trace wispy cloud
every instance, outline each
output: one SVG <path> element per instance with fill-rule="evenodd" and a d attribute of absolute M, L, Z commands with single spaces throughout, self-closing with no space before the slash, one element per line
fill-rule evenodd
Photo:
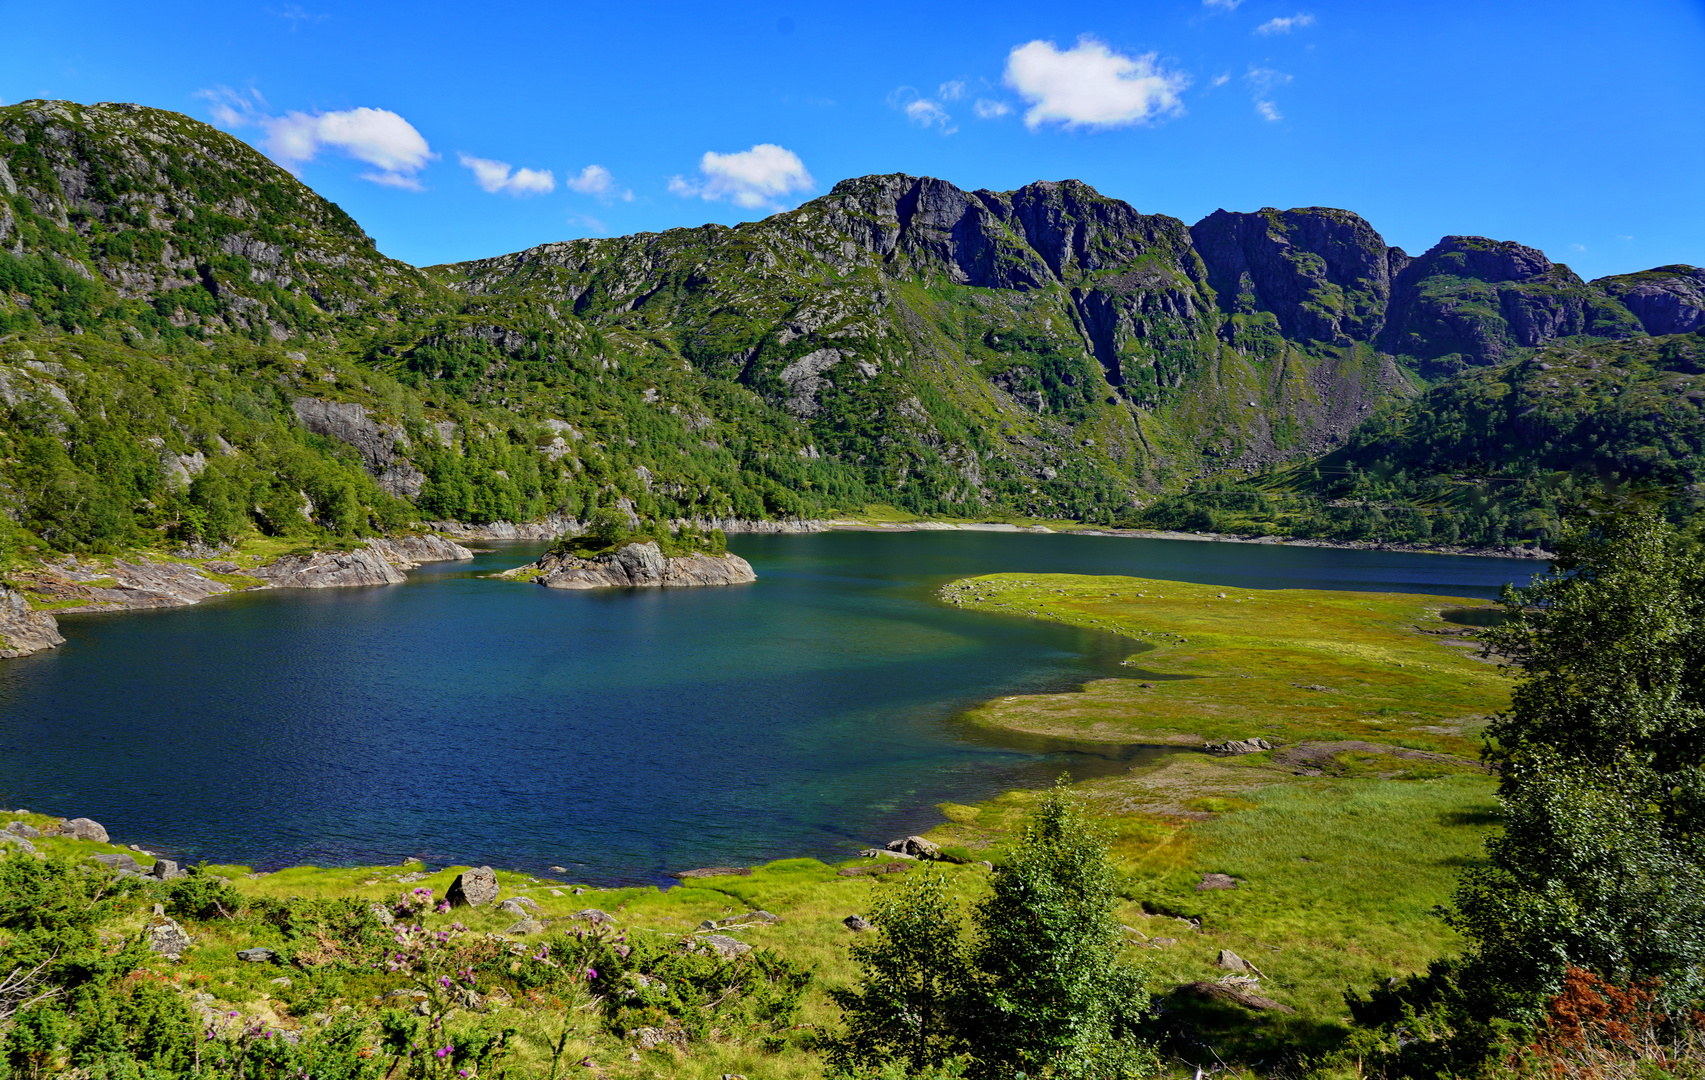
<path fill-rule="evenodd" d="M 555 179 L 552 170 L 536 170 L 528 168 L 513 169 L 509 163 L 458 153 L 458 160 L 473 173 L 476 183 L 488 193 L 509 195 L 518 197 L 549 193 L 555 189 Z"/>
<path fill-rule="evenodd" d="M 1211 80 L 1210 87 L 1219 87 L 1225 85 L 1230 82 L 1232 76 L 1228 73 L 1222 73 Z"/>
<path fill-rule="evenodd" d="M 1033 129 L 1050 122 L 1067 126 L 1112 127 L 1141 123 L 1183 112 L 1179 94 L 1187 84 L 1187 77 L 1160 69 L 1155 54 L 1129 56 L 1118 53 L 1087 34 L 1071 49 L 1062 51 L 1051 41 L 1034 40 L 1011 50 L 1005 74 L 1006 83 L 1032 103 L 1025 115 L 1025 123 Z"/>
<path fill-rule="evenodd" d="M 974 113 L 979 119 L 988 120 L 998 119 L 1009 115 L 1012 111 L 1011 106 L 1004 102 L 985 98 L 978 98 L 974 105 Z"/>
<path fill-rule="evenodd" d="M 1255 112 L 1265 120 L 1271 122 L 1283 120 L 1283 115 L 1272 98 L 1272 90 L 1292 82 L 1292 75 L 1272 69 L 1251 67 L 1244 77 L 1244 81 L 1250 86 Z"/>
<path fill-rule="evenodd" d="M 290 4 L 277 11 L 268 9 L 268 13 L 278 18 L 286 20 L 290 23 L 290 29 L 293 34 L 301 24 L 315 24 L 325 21 L 331 17 L 327 14 L 321 14 L 306 12 L 301 6 Z"/>
<path fill-rule="evenodd" d="M 582 169 L 580 173 L 565 179 L 565 186 L 578 193 L 595 196 L 606 202 L 618 200 L 631 202 L 634 197 L 631 190 L 619 186 L 610 170 L 601 165 L 591 164 Z"/>
<path fill-rule="evenodd" d="M 339 111 L 308 113 L 293 110 L 276 117 L 267 113 L 265 100 L 256 90 L 238 92 L 224 86 L 197 92 L 197 96 L 209 101 L 211 114 L 223 126 L 237 128 L 254 125 L 264 132 L 262 146 L 266 153 L 291 172 L 300 176 L 301 167 L 328 147 L 374 167 L 378 170 L 360 174 L 360 178 L 385 186 L 419 191 L 424 189 L 417 175 L 427 164 L 439 158 L 421 134 L 401 116 L 388 110 L 365 107 Z"/>
<path fill-rule="evenodd" d="M 1234 11 L 1244 0 L 1203 0 L 1204 6 L 1218 9 L 1226 11 Z"/>
<path fill-rule="evenodd" d="M 1294 29 L 1307 27 L 1315 23 L 1315 17 L 1311 14 L 1300 13 L 1289 17 L 1276 17 L 1271 19 L 1255 28 L 1254 33 L 1259 35 L 1288 34 Z"/>
<path fill-rule="evenodd" d="M 966 83 L 961 80 L 955 80 L 942 83 L 938 89 L 938 97 L 944 101 L 955 101 L 960 100 L 966 95 Z"/>
<path fill-rule="evenodd" d="M 605 222 L 590 215 L 577 214 L 568 216 L 568 223 L 594 233 L 607 236 L 611 230 Z"/>
<path fill-rule="evenodd" d="M 698 175 L 690 178 L 678 175 L 669 179 L 669 191 L 683 197 L 696 197 L 711 201 L 726 200 L 745 208 L 779 207 L 782 199 L 789 195 L 810 190 L 816 185 L 814 180 L 796 154 L 776 144 L 757 144 L 748 150 L 726 154 L 708 151 L 701 158 Z"/>
<path fill-rule="evenodd" d="M 922 96 L 916 88 L 909 86 L 900 86 L 887 96 L 889 106 L 900 111 L 912 122 L 922 127 L 938 129 L 944 136 L 954 134 L 958 129 L 949 113 L 940 101 Z M 956 88 L 958 95 L 963 93 L 963 83 L 948 83 L 943 88 Z"/>

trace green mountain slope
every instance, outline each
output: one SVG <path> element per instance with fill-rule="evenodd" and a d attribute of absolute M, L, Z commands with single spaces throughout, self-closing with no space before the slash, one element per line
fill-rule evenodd
<path fill-rule="evenodd" d="M 1325 468 L 1384 472 L 1399 418 L 1433 414 L 1548 349 L 1588 353 L 1695 331 L 1705 320 L 1705 273 L 1682 265 L 1588 282 L 1521 244 L 1453 236 L 1413 259 L 1346 210 L 1217 212 L 1195 225 L 1139 211 L 1075 181 L 1035 183 L 1011 192 L 965 192 L 941 180 L 888 174 L 844 181 L 823 197 L 758 222 L 554 244 L 476 262 L 417 269 L 383 257 L 349 217 L 239 140 L 183 116 L 136 106 L 36 102 L 0 107 L 0 484 L 21 544 L 123 547 L 157 535 L 226 538 L 245 531 L 343 537 L 419 519 L 528 520 L 614 504 L 651 519 L 813 516 L 884 500 L 923 514 L 1007 513 L 1137 521 L 1159 496 L 1339 453 Z M 1418 434 L 1401 449 L 1406 477 L 1462 469 L 1472 438 L 1430 445 Z M 1604 420 L 1630 448 L 1646 437 L 1632 417 L 1612 410 Z M 1471 450 L 1505 465 L 1528 458 L 1494 440 Z M 1693 483 L 1692 458 L 1673 455 L 1666 482 Z M 1502 421 L 1451 406 L 1472 435 Z M 1585 370 L 1557 368 L 1559 386 L 1597 386 Z"/>

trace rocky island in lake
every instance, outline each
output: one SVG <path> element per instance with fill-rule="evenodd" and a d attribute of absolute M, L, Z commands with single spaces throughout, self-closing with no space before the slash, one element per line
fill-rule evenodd
<path fill-rule="evenodd" d="M 501 575 L 509 579 L 531 581 L 553 589 L 587 589 L 611 587 L 683 587 L 745 584 L 757 580 L 752 567 L 745 559 L 725 551 L 719 554 L 697 551 L 667 556 L 656 540 L 635 541 L 601 554 L 582 556 L 570 550 L 553 550 L 532 563 Z"/>

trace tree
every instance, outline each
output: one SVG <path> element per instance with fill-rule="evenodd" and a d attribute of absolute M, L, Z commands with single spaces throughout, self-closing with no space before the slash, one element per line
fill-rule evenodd
<path fill-rule="evenodd" d="M 1463 874 L 1451 920 L 1471 941 L 1461 974 L 1463 993 L 1481 1014 L 1531 1021 L 1573 965 L 1619 985 L 1658 979 L 1661 999 L 1671 1008 L 1697 1001 L 1705 985 L 1705 563 L 1692 543 L 1648 509 L 1604 514 L 1568 531 L 1552 571 L 1526 589 L 1507 589 L 1503 601 L 1508 621 L 1485 634 L 1488 652 L 1504 656 L 1521 673 L 1509 710 L 1493 719 L 1488 760 L 1498 768 L 1506 831 L 1487 841 L 1488 864 Z"/>
<path fill-rule="evenodd" d="M 600 507 L 592 512 L 588 519 L 586 535 L 604 546 L 613 546 L 629 536 L 631 528 L 629 518 L 617 507 Z"/>
<path fill-rule="evenodd" d="M 972 958 L 975 975 L 965 1022 L 980 1076 L 1129 1077 L 1149 1071 L 1155 1058 L 1135 1040 L 1135 1026 L 1148 1001 L 1139 971 L 1121 961 L 1122 929 L 1115 914 L 1117 875 L 1109 859 L 1107 838 L 1091 825 L 1069 794 L 1064 779 L 1044 796 L 1019 845 L 994 875 L 992 893 L 973 910 L 978 937 Z"/>
<path fill-rule="evenodd" d="M 961 1050 L 959 1014 L 967 972 L 961 936 L 962 912 L 948 893 L 945 877 L 938 872 L 915 872 L 874 907 L 870 919 L 876 931 L 871 938 L 853 943 L 850 954 L 864 974 L 857 986 L 831 988 L 828 996 L 843 1010 L 846 1032 L 829 1045 L 830 1064 L 841 1073 L 900 1059 L 914 1072 L 941 1065 Z"/>

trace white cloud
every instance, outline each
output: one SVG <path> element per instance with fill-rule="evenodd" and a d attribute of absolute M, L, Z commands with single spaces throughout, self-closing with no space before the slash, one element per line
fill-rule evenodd
<path fill-rule="evenodd" d="M 980 98 L 975 102 L 974 109 L 975 115 L 980 119 L 989 120 L 1001 118 L 1011 113 L 1011 108 L 1007 103 L 990 99 Z"/>
<path fill-rule="evenodd" d="M 553 171 L 522 168 L 513 170 L 509 163 L 458 153 L 460 164 L 472 171 L 477 184 L 489 193 L 522 196 L 548 193 L 556 189 Z"/>
<path fill-rule="evenodd" d="M 1203 0 L 1204 6 L 1212 8 L 1218 8 L 1227 11 L 1234 11 L 1244 0 Z"/>
<path fill-rule="evenodd" d="M 602 165 L 592 164 L 582 169 L 580 173 L 565 180 L 565 186 L 579 193 L 595 196 L 606 202 L 618 200 L 631 202 L 634 197 L 632 191 L 618 186 L 612 173 Z"/>
<path fill-rule="evenodd" d="M 965 82 L 961 80 L 957 80 L 942 83 L 938 89 L 938 96 L 945 101 L 956 101 L 961 99 L 965 96 L 966 88 Z"/>
<path fill-rule="evenodd" d="M 1252 89 L 1253 103 L 1256 111 L 1265 121 L 1276 122 L 1284 118 L 1271 96 L 1272 90 L 1293 81 L 1291 75 L 1272 69 L 1251 67 L 1243 78 Z"/>
<path fill-rule="evenodd" d="M 1188 81 L 1181 75 L 1160 70 L 1155 55 L 1125 56 L 1085 34 L 1071 50 L 1061 51 L 1052 42 L 1037 40 L 1014 48 L 1009 56 L 1004 80 L 1033 104 L 1025 114 L 1025 123 L 1033 129 L 1050 122 L 1073 126 L 1111 127 L 1144 122 L 1183 111 L 1179 96 Z"/>
<path fill-rule="evenodd" d="M 909 120 L 925 128 L 938 127 L 943 135 L 953 135 L 958 129 L 951 116 L 940 102 L 920 95 L 916 88 L 909 86 L 900 86 L 888 95 L 887 101 L 890 106 L 904 113 Z M 944 84 L 944 87 L 957 84 Z"/>
<path fill-rule="evenodd" d="M 568 223 L 601 235 L 609 235 L 610 227 L 603 221 L 590 215 L 569 215 Z"/>
<path fill-rule="evenodd" d="M 1306 27 L 1312 25 L 1315 21 L 1314 15 L 1300 13 L 1290 17 L 1276 17 L 1262 24 L 1255 29 L 1254 33 L 1262 35 L 1269 35 L 1281 33 L 1290 33 L 1293 29 Z"/>
<path fill-rule="evenodd" d="M 701 159 L 698 177 L 690 179 L 679 175 L 669 179 L 669 191 L 683 197 L 699 197 L 709 201 L 727 200 L 746 208 L 775 207 L 784 196 L 809 190 L 816 184 L 798 155 L 775 144 L 758 144 L 746 151 L 727 154 L 707 151 Z"/>
<path fill-rule="evenodd" d="M 1225 85 L 1232 79 L 1229 73 L 1222 73 L 1211 80 L 1210 87 L 1217 87 Z"/>
<path fill-rule="evenodd" d="M 1572 243 L 1568 246 L 1568 250 L 1574 253 L 1585 253 L 1588 249 L 1585 245 L 1578 243 Z"/>
<path fill-rule="evenodd" d="M 265 99 L 256 91 L 237 92 L 221 87 L 196 94 L 210 102 L 213 118 L 226 127 L 258 126 L 266 135 L 261 144 L 266 153 L 291 172 L 300 176 L 301 166 L 314 159 L 322 149 L 330 148 L 375 167 L 377 171 L 360 174 L 360 178 L 387 186 L 423 191 L 416 174 L 437 157 L 421 134 L 398 113 L 367 107 L 320 113 L 288 112 L 281 116 L 267 115 Z"/>

